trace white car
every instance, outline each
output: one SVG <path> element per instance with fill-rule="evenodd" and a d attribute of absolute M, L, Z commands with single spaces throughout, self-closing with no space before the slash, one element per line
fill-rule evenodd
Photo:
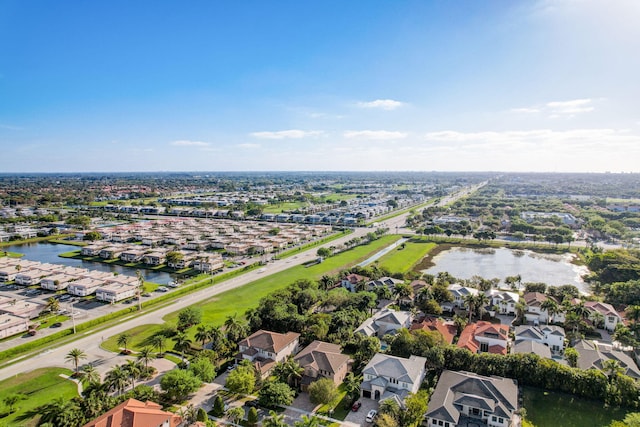
<path fill-rule="evenodd" d="M 375 410 L 370 410 L 367 415 L 366 418 L 366 422 L 371 423 L 373 422 L 377 415 L 377 411 Z"/>

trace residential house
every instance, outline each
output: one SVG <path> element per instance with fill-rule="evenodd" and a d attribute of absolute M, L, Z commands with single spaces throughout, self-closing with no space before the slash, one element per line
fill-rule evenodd
<path fill-rule="evenodd" d="M 490 299 L 490 307 L 494 307 L 498 308 L 497 313 L 499 314 L 516 315 L 516 306 L 520 298 L 518 293 L 494 289 L 490 289 L 485 293 Z"/>
<path fill-rule="evenodd" d="M 516 380 L 494 376 L 489 377 L 462 371 L 458 372 L 445 370 L 441 375 L 429 401 L 428 410 L 425 416 L 427 427 L 465 427 L 475 425 L 486 425 L 490 427 L 507 427 L 514 426 L 514 416 L 518 407 L 518 388 Z"/>
<path fill-rule="evenodd" d="M 377 352 L 362 371 L 363 381 L 360 388 L 362 397 L 381 401 L 389 399 L 393 399 L 402 407 L 404 399 L 409 393 L 416 393 L 420 387 L 425 376 L 425 370 L 426 358 L 412 355 L 409 359 L 378 353 Z"/>
<path fill-rule="evenodd" d="M 550 359 L 552 358 L 551 350 L 548 346 L 537 341 L 530 340 L 526 339 L 516 339 L 513 344 L 511 348 L 511 354 L 518 354 L 520 353 L 525 354 L 529 354 L 531 353 L 536 354 L 540 357 Z"/>
<path fill-rule="evenodd" d="M 26 319 L 33 319 L 39 316 L 44 309 L 46 305 L 34 300 L 12 300 L 8 301 L 4 300 L 5 302 L 0 305 L 0 314 L 8 314 Z"/>
<path fill-rule="evenodd" d="M 148 265 L 156 266 L 160 265 L 164 263 L 166 259 L 166 251 L 157 251 L 145 254 L 143 258 L 143 262 Z"/>
<path fill-rule="evenodd" d="M 444 341 L 449 344 L 452 344 L 454 339 L 457 334 L 457 328 L 455 324 L 451 321 L 444 322 L 443 320 L 437 318 L 431 317 L 425 317 L 422 321 L 417 323 L 413 323 L 409 329 L 413 330 L 438 331 L 443 337 Z"/>
<path fill-rule="evenodd" d="M 584 369 L 595 369 L 602 370 L 604 366 L 604 362 L 608 360 L 615 360 L 623 370 L 624 374 L 637 380 L 640 379 L 640 371 L 633 358 L 622 351 L 616 350 L 610 345 L 584 340 L 580 340 L 573 345 L 579 355 L 577 363 L 579 368 Z"/>
<path fill-rule="evenodd" d="M 615 327 L 618 323 L 622 323 L 622 318 L 618 312 L 614 308 L 611 304 L 609 304 L 597 301 L 588 301 L 583 304 L 590 312 L 589 318 L 592 322 L 596 320 L 597 316 L 601 315 L 604 319 L 604 328 L 610 332 L 614 331 Z"/>
<path fill-rule="evenodd" d="M 341 286 L 347 289 L 351 292 L 355 292 L 361 289 L 363 289 L 367 281 L 369 281 L 368 277 L 355 274 L 350 274 L 342 278 L 341 282 Z"/>
<path fill-rule="evenodd" d="M 82 278 L 70 283 L 67 288 L 67 292 L 72 295 L 81 296 L 87 296 L 93 294 L 100 286 L 104 285 L 105 281 L 88 278 Z"/>
<path fill-rule="evenodd" d="M 95 290 L 97 300 L 106 302 L 113 303 L 127 299 L 133 297 L 137 295 L 137 286 L 128 284 L 113 283 L 109 283 L 99 287 Z"/>
<path fill-rule="evenodd" d="M 287 356 L 296 354 L 298 349 L 300 333 L 288 332 L 284 334 L 263 330 L 259 330 L 238 343 L 239 347 L 239 351 L 235 358 L 238 360 L 248 360 L 254 363 L 263 378 L 266 378 L 275 364 L 285 359 Z"/>
<path fill-rule="evenodd" d="M 466 309 L 465 299 L 470 296 L 474 296 L 478 295 L 480 291 L 477 289 L 463 286 L 459 284 L 452 284 L 448 286 L 448 289 L 451 293 L 453 297 L 453 301 L 441 304 L 442 310 L 452 312 L 455 308 L 462 309 Z"/>
<path fill-rule="evenodd" d="M 120 260 L 131 263 L 136 262 L 140 262 L 144 257 L 146 250 L 142 249 L 129 249 L 122 252 L 119 256 Z"/>
<path fill-rule="evenodd" d="M 392 292 L 395 288 L 395 284 L 404 283 L 404 281 L 402 280 L 389 277 L 381 277 L 380 279 L 372 280 L 367 283 L 367 288 L 369 291 L 373 291 L 377 288 L 382 287 L 388 287 Z"/>
<path fill-rule="evenodd" d="M 0 312 L 0 339 L 6 338 L 14 335 L 28 331 L 29 327 L 29 322 L 27 318 L 20 317 L 12 314 Z"/>
<path fill-rule="evenodd" d="M 208 254 L 199 256 L 193 261 L 191 265 L 195 270 L 203 272 L 211 272 L 219 270 L 224 267 L 224 262 L 221 255 L 216 253 L 217 254 Z"/>
<path fill-rule="evenodd" d="M 507 354 L 509 339 L 508 334 L 509 326 L 501 324 L 495 324 L 484 321 L 480 321 L 475 323 L 471 323 L 467 325 L 460 335 L 457 346 L 461 348 L 465 348 L 471 351 L 472 353 L 487 352 L 495 354 Z"/>
<path fill-rule="evenodd" d="M 40 286 L 44 289 L 55 291 L 62 290 L 67 288 L 70 282 L 74 281 L 78 277 L 63 273 L 59 273 L 41 279 Z"/>
<path fill-rule="evenodd" d="M 564 344 L 566 336 L 563 328 L 559 326 L 553 325 L 532 326 L 530 325 L 520 325 L 515 328 L 515 340 L 525 340 L 534 341 L 548 346 L 552 352 L 559 353 L 564 351 L 565 344 Z"/>
<path fill-rule="evenodd" d="M 313 382 L 322 378 L 329 378 L 337 385 L 341 384 L 349 370 L 350 357 L 342 353 L 339 345 L 315 340 L 297 354 L 293 359 L 305 370 L 301 382 L 301 386 L 304 391 Z"/>
<path fill-rule="evenodd" d="M 401 328 L 409 328 L 412 321 L 412 314 L 407 311 L 396 311 L 388 307 L 377 312 L 371 317 L 365 320 L 354 332 L 354 334 L 359 333 L 368 336 L 374 336 L 380 338 L 387 334 L 392 334 Z"/>
<path fill-rule="evenodd" d="M 556 313 L 554 313 L 550 316 L 547 310 L 542 307 L 546 300 L 553 300 L 558 304 L 554 298 L 538 292 L 529 292 L 523 296 L 525 307 L 525 319 L 529 322 L 536 324 L 549 323 L 563 323 L 565 320 L 565 315 L 564 311 L 560 310 Z"/>
<path fill-rule="evenodd" d="M 150 401 L 144 402 L 134 399 L 128 399 L 104 414 L 85 424 L 83 427 L 177 427 L 183 422 L 181 417 L 171 412 L 163 411 L 161 405 Z"/>

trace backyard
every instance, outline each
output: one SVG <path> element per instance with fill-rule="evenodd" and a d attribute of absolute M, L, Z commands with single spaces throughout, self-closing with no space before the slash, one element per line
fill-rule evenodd
<path fill-rule="evenodd" d="M 536 427 L 545 427 L 549 426 L 560 427 L 607 427 L 614 420 L 622 420 L 628 411 L 624 409 L 604 407 L 602 402 L 587 400 L 572 395 L 559 393 L 528 387 L 524 387 L 523 398 L 528 420 Z"/>

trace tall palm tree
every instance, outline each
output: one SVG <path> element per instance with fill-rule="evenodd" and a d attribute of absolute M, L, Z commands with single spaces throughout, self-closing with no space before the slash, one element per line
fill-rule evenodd
<path fill-rule="evenodd" d="M 288 425 L 284 419 L 284 414 L 279 414 L 273 410 L 269 410 L 269 416 L 262 421 L 262 427 L 287 427 Z"/>
<path fill-rule="evenodd" d="M 96 368 L 91 364 L 90 363 L 86 365 L 85 365 L 82 370 L 83 372 L 83 376 L 88 382 L 92 384 L 96 384 L 100 383 L 100 374 Z"/>
<path fill-rule="evenodd" d="M 181 357 L 183 363 L 185 359 L 184 355 L 185 351 L 191 349 L 191 341 L 185 333 L 179 333 L 171 339 L 174 341 L 174 349 L 181 352 Z"/>
<path fill-rule="evenodd" d="M 588 318 L 590 313 L 590 310 L 585 306 L 584 302 L 581 301 L 580 303 L 572 306 L 571 311 L 577 315 L 581 318 Z"/>
<path fill-rule="evenodd" d="M 304 368 L 301 367 L 298 362 L 294 360 L 292 356 L 289 356 L 287 359 L 277 363 L 274 369 L 274 375 L 278 377 L 281 381 L 287 384 L 292 387 L 297 387 L 299 381 L 302 377 L 304 373 Z"/>
<path fill-rule="evenodd" d="M 246 323 L 241 319 L 237 318 L 237 312 L 236 314 L 228 316 L 225 321 L 224 324 L 228 339 L 233 342 L 237 342 L 243 337 L 247 334 L 248 330 Z"/>
<path fill-rule="evenodd" d="M 156 348 L 161 356 L 164 352 L 164 348 L 166 347 L 166 343 L 167 339 L 163 334 L 156 334 L 151 337 L 151 344 L 152 344 L 154 348 Z"/>
<path fill-rule="evenodd" d="M 485 313 L 487 305 L 490 303 L 490 298 L 484 293 L 480 292 L 479 294 L 475 296 L 476 312 L 476 313 L 480 318 Z"/>
<path fill-rule="evenodd" d="M 624 370 L 620 365 L 618 361 L 614 359 L 608 359 L 602 363 L 602 368 L 607 374 L 609 378 L 609 382 L 612 383 L 616 379 L 618 375 L 623 374 Z"/>
<path fill-rule="evenodd" d="M 468 322 L 471 323 L 473 314 L 474 314 L 476 305 L 476 300 L 474 295 L 473 294 L 469 294 L 464 297 L 463 300 L 466 306 L 467 306 L 468 314 L 469 317 Z"/>
<path fill-rule="evenodd" d="M 132 389 L 135 388 L 135 382 L 140 376 L 141 372 L 140 367 L 136 361 L 131 360 L 127 360 L 126 364 L 122 367 L 127 373 L 131 381 Z"/>
<path fill-rule="evenodd" d="M 59 300 L 53 297 L 51 297 L 47 299 L 46 309 L 50 312 L 52 313 L 56 313 L 58 312 L 60 308 L 60 304 Z"/>
<path fill-rule="evenodd" d="M 128 349 L 127 346 L 129 341 L 131 337 L 131 335 L 127 333 L 123 333 L 119 335 L 117 339 L 117 343 L 118 345 L 123 347 L 124 349 L 124 353 L 128 353 Z"/>
<path fill-rule="evenodd" d="M 555 314 L 557 314 L 559 309 L 558 305 L 556 301 L 550 298 L 549 298 L 544 301 L 543 301 L 541 305 L 541 309 L 546 311 L 547 313 L 547 319 L 546 323 L 548 324 Z"/>
<path fill-rule="evenodd" d="M 214 333 L 211 325 L 204 325 L 200 324 L 202 325 L 198 325 L 197 330 L 194 337 L 197 341 L 201 341 L 201 345 L 203 349 L 205 346 L 206 341 L 211 340 L 213 337 L 213 333 Z"/>
<path fill-rule="evenodd" d="M 105 379 L 104 381 L 110 390 L 115 391 L 119 396 L 123 393 L 129 381 L 129 374 L 122 365 L 116 366 L 110 371 L 105 375 Z"/>
<path fill-rule="evenodd" d="M 349 372 L 345 377 L 343 381 L 344 387 L 347 393 L 351 400 L 357 399 L 355 398 L 360 395 L 360 385 L 362 381 L 362 376 L 356 376 L 353 372 Z"/>
<path fill-rule="evenodd" d="M 152 349 L 149 347 L 145 347 L 140 350 L 136 356 L 137 360 L 144 365 L 146 371 L 147 368 L 148 370 L 148 364 L 153 360 Z"/>
<path fill-rule="evenodd" d="M 70 350 L 65 357 L 66 362 L 72 362 L 74 365 L 75 370 L 75 374 L 77 377 L 79 371 L 78 369 L 80 360 L 84 359 L 88 358 L 87 357 L 86 353 L 82 350 L 77 348 L 73 348 L 75 349 Z"/>

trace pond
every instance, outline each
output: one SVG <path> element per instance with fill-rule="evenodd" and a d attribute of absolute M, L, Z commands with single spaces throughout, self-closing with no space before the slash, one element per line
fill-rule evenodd
<path fill-rule="evenodd" d="M 136 269 L 122 266 L 81 260 L 76 259 L 62 258 L 58 256 L 59 254 L 81 249 L 80 247 L 71 245 L 46 243 L 28 243 L 30 244 L 15 245 L 4 247 L 0 250 L 25 254 L 24 259 L 46 263 L 57 264 L 100 271 L 113 272 L 130 276 L 136 276 Z M 141 269 L 145 281 L 161 284 L 166 284 L 176 278 L 169 273 L 157 271 Z"/>
<path fill-rule="evenodd" d="M 475 275 L 488 279 L 499 278 L 504 282 L 505 277 L 520 275 L 523 283 L 530 282 L 541 282 L 553 286 L 557 286 L 569 284 L 576 286 L 582 293 L 588 293 L 587 285 L 582 281 L 582 276 L 589 273 L 587 267 L 571 264 L 574 255 L 570 254 L 559 255 L 538 253 L 528 250 L 515 250 L 504 248 L 490 248 L 476 249 L 460 247 L 455 247 L 437 254 L 431 261 L 436 265 L 422 271 L 429 274 L 436 275 L 440 272 L 449 272 L 452 276 L 462 279 L 468 279 Z"/>

